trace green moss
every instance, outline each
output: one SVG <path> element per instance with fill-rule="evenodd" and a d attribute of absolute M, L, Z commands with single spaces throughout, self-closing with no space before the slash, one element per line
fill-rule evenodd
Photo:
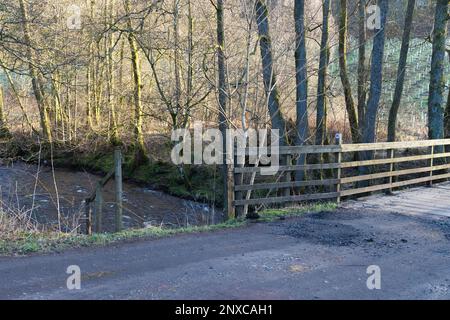
<path fill-rule="evenodd" d="M 337 207 L 336 203 L 327 202 L 325 203 L 320 203 L 312 204 L 304 206 L 292 208 L 274 209 L 268 209 L 260 212 L 261 219 L 264 221 L 271 221 L 276 220 L 280 218 L 286 218 L 295 217 L 303 215 L 307 213 L 328 212 L 334 211 Z"/>

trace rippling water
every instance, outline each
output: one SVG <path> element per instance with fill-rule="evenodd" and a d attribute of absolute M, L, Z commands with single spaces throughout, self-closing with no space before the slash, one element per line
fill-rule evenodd
<path fill-rule="evenodd" d="M 42 224 L 56 224 L 58 220 L 58 207 L 63 219 L 63 225 L 70 230 L 76 217 L 82 216 L 84 211 L 83 201 L 92 194 L 95 189 L 96 182 L 102 178 L 92 174 L 64 169 L 55 169 L 54 175 L 50 167 L 40 167 L 19 162 L 5 166 L 0 166 L 0 192 L 2 205 L 25 212 L 38 222 Z M 126 228 L 138 228 L 162 225 L 172 227 L 180 227 L 190 225 L 203 225 L 217 223 L 222 220 L 222 213 L 209 205 L 185 200 L 156 191 L 128 183 L 124 183 L 124 218 L 123 223 Z M 114 182 L 110 182 L 104 189 L 103 224 L 105 231 L 112 231 L 114 227 Z"/>

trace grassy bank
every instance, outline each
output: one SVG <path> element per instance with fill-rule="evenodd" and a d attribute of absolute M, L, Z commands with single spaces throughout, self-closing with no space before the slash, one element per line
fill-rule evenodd
<path fill-rule="evenodd" d="M 110 234 L 96 234 L 91 236 L 50 232 L 26 231 L 4 232 L 0 232 L 0 256 L 13 255 L 25 255 L 35 253 L 43 253 L 60 252 L 66 249 L 99 246 L 103 246 L 116 243 L 141 239 L 157 239 L 181 234 L 200 233 L 237 228 L 246 226 L 248 222 L 241 219 L 239 220 L 232 220 L 222 224 L 200 227 L 195 227 L 175 229 L 170 229 L 155 227 L 145 229 L 129 230 L 118 233 Z M 286 218 L 298 217 L 306 213 L 332 211 L 336 209 L 336 204 L 324 203 L 289 209 L 273 210 L 264 211 L 260 213 L 262 222 L 268 222 Z"/>
<path fill-rule="evenodd" d="M 199 233 L 241 227 L 245 225 L 245 221 L 241 220 L 234 220 L 222 224 L 200 227 L 196 227 L 173 229 L 167 229 L 156 227 L 145 229 L 128 230 L 118 233 L 95 234 L 90 236 L 73 234 L 68 234 L 53 232 L 24 232 L 18 233 L 9 238 L 2 238 L 0 234 L 0 255 L 25 255 L 33 253 L 43 253 L 58 252 L 72 248 L 77 248 L 99 246 L 104 246 L 110 244 L 141 239 L 156 239 L 180 234 Z"/>

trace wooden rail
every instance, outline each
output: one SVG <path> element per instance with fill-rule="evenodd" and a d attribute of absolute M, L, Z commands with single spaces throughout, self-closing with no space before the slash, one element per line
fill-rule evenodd
<path fill-rule="evenodd" d="M 279 168 L 278 175 L 271 181 L 254 182 L 255 179 L 250 179 L 251 183 L 246 182 L 245 174 L 257 175 L 262 178 L 261 173 L 262 167 L 258 165 L 233 167 L 234 173 L 244 175 L 243 183 L 238 185 L 236 180 L 233 188 L 229 188 L 228 199 L 232 199 L 233 208 L 248 206 L 302 202 L 307 201 L 336 199 L 339 203 L 342 197 L 354 196 L 379 191 L 390 192 L 395 189 L 413 185 L 424 184 L 432 185 L 436 181 L 450 179 L 450 154 L 448 150 L 450 139 L 386 143 L 356 144 L 341 144 L 339 138 L 336 145 L 324 146 L 280 147 L 280 158 L 287 160 Z M 315 163 L 304 163 L 292 165 L 292 159 L 297 158 L 301 155 L 307 155 L 316 160 Z M 310 178 L 300 181 L 294 181 L 292 172 L 302 171 Z M 318 164 L 316 159 L 323 159 L 325 154 L 331 155 L 328 159 L 334 159 L 334 162 L 325 163 L 321 160 Z M 235 196 L 243 192 L 254 194 L 245 198 Z M 328 172 L 328 177 L 324 178 L 316 172 Z M 254 155 L 256 150 L 248 149 L 244 153 Z M 263 190 L 268 191 L 261 197 Z"/>
<path fill-rule="evenodd" d="M 122 174 L 122 154 L 120 148 L 116 148 L 114 155 L 114 168 L 103 178 L 97 182 L 96 189 L 91 196 L 85 199 L 86 234 L 90 235 L 93 231 L 93 224 L 95 227 L 95 232 L 98 233 L 102 232 L 103 208 L 103 197 L 102 193 L 103 189 L 108 182 L 114 178 L 115 180 L 115 201 L 116 205 L 115 220 L 115 226 L 116 232 L 120 232 L 123 228 L 122 220 L 123 212 L 123 197 Z M 95 209 L 94 213 L 95 217 L 95 224 L 93 223 L 92 204 L 95 203 Z"/>

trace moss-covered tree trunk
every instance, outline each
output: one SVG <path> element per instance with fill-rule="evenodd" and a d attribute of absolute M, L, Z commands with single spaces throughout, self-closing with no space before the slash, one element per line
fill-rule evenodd
<path fill-rule="evenodd" d="M 397 80 L 394 95 L 393 102 L 390 111 L 388 125 L 388 141 L 392 142 L 396 141 L 396 132 L 398 111 L 400 106 L 404 85 L 404 82 L 406 74 L 406 68 L 410 42 L 410 37 L 416 0 L 408 0 L 408 3 L 405 21 L 404 30 L 397 74 Z"/>
<path fill-rule="evenodd" d="M 347 67 L 347 43 L 348 21 L 347 4 L 347 0 L 340 0 L 339 32 L 339 54 L 340 76 L 344 92 L 346 107 L 348 115 L 352 138 L 353 143 L 359 142 L 359 131 L 358 118 L 352 94 L 351 84 L 348 76 Z"/>
<path fill-rule="evenodd" d="M 385 44 L 385 30 L 389 5 L 387 0 L 378 0 L 378 4 L 380 8 L 381 20 L 381 25 L 379 30 L 375 30 L 376 34 L 374 40 L 372 54 L 372 61 L 370 77 L 370 82 L 369 97 L 367 105 L 367 110 L 365 120 L 363 142 L 366 143 L 373 143 L 376 139 L 376 124 L 382 90 L 383 71 L 383 67 Z M 372 157 L 372 153 L 367 153 L 364 158 L 368 159 Z"/>
<path fill-rule="evenodd" d="M 89 129 L 93 130 L 94 126 L 93 121 L 93 117 L 95 104 L 95 100 L 93 96 L 94 91 L 93 86 L 93 80 L 95 81 L 94 71 L 92 58 L 87 61 L 86 72 L 86 85 L 85 89 L 86 97 L 86 123 Z M 90 57 L 94 56 L 93 49 L 93 41 L 90 34 L 89 36 L 88 55 Z M 90 2 L 90 20 L 93 21 L 94 19 L 94 8 L 95 2 L 92 0 Z"/>
<path fill-rule="evenodd" d="M 131 7 L 130 0 L 125 0 L 125 6 L 127 17 L 128 40 L 130 49 L 132 69 L 134 84 L 134 92 L 133 96 L 134 104 L 134 120 L 133 124 L 134 128 L 134 149 L 135 147 L 134 167 L 138 167 L 140 165 L 145 164 L 148 160 L 143 134 L 143 113 L 141 97 L 142 93 L 142 82 L 139 58 L 139 54 L 133 29 L 131 15 Z"/>
<path fill-rule="evenodd" d="M 362 138 L 362 129 L 364 121 L 366 109 L 367 89 L 367 79 L 366 56 L 367 37 L 366 28 L 366 0 L 359 0 L 358 5 L 358 27 L 359 31 L 358 38 L 358 103 L 357 111 L 358 113 L 358 125 L 359 129 L 360 141 Z"/>
<path fill-rule="evenodd" d="M 329 32 L 329 20 L 330 4 L 330 0 L 323 0 L 323 15 L 322 32 L 319 67 L 318 77 L 317 100 L 316 134 L 316 145 L 323 145 L 326 139 L 327 127 L 327 117 L 326 94 L 326 78 L 329 60 L 329 48 L 328 44 Z"/>
<path fill-rule="evenodd" d="M 429 136 L 430 139 L 442 139 L 444 136 L 444 108 L 445 104 L 444 99 L 445 86 L 446 86 L 444 75 L 444 65 L 445 61 L 446 45 L 448 18 L 448 10 L 449 0 L 437 0 L 433 36 L 433 49 L 431 67 L 428 108 Z"/>
<path fill-rule="evenodd" d="M 445 128 L 445 138 L 450 138 L 450 90 L 449 90 L 446 107 L 445 116 L 445 124 L 444 122 Z M 450 62 L 450 50 L 446 51 L 448 52 L 449 64 Z M 449 149 L 450 151 L 450 148 Z"/>
<path fill-rule="evenodd" d="M 107 38 L 106 54 L 107 64 L 107 102 L 109 107 L 110 113 L 111 122 L 110 135 L 110 141 L 112 145 L 116 146 L 120 145 L 120 141 L 118 131 L 117 114 L 116 110 L 115 87 L 115 76 L 114 61 L 113 57 L 114 53 L 114 44 L 115 46 L 114 38 L 112 30 L 114 22 L 114 16 L 115 0 L 109 0 L 109 6 L 105 10 L 107 14 L 108 20 L 108 28 L 109 30 Z"/>
<path fill-rule="evenodd" d="M 308 107 L 308 91 L 307 68 L 306 30 L 305 25 L 305 0 L 295 0 L 294 9 L 294 16 L 296 40 L 295 61 L 296 83 L 296 114 L 297 118 L 296 123 L 296 138 L 295 143 L 297 146 L 305 144 L 309 134 L 309 119 L 307 107 Z M 301 170 L 295 172 L 295 178 L 297 181 L 301 181 L 305 179 L 305 171 Z M 297 161 L 297 165 L 304 165 L 306 162 L 306 155 L 300 155 Z"/>
<path fill-rule="evenodd" d="M 26 53 L 28 61 L 30 77 L 31 77 L 33 91 L 35 96 L 39 111 L 41 128 L 43 137 L 47 142 L 52 143 L 52 135 L 48 111 L 48 108 L 45 101 L 44 92 L 44 87 L 42 81 L 39 76 L 35 66 L 35 61 L 32 49 L 33 45 L 29 29 L 29 21 L 26 3 L 24 0 L 19 0 L 22 22 L 22 28 L 24 35 L 24 43 L 26 47 Z"/>
<path fill-rule="evenodd" d="M 286 145 L 286 126 L 285 121 L 281 112 L 280 100 L 277 82 L 277 79 L 274 66 L 272 46 L 269 28 L 269 19 L 268 10 L 264 0 L 257 0 L 255 9 L 256 13 L 256 19 L 258 27 L 260 50 L 262 61 L 263 80 L 267 98 L 268 100 L 268 108 L 271 119 L 273 129 L 278 129 L 280 133 L 280 145 Z"/>

